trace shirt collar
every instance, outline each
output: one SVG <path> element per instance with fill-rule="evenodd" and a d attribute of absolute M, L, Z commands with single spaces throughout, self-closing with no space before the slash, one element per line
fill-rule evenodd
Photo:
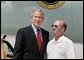
<path fill-rule="evenodd" d="M 34 29 L 35 32 L 37 32 L 37 28 L 33 25 L 35 24 L 31 24 L 33 29 Z M 40 27 L 39 30 L 41 31 Z"/>
<path fill-rule="evenodd" d="M 64 36 L 65 35 L 61 36 L 57 41 L 54 36 L 53 41 L 55 43 L 58 43 L 62 41 Z"/>
<path fill-rule="evenodd" d="M 31 23 L 33 30 L 34 28 L 35 33 L 37 29 L 33 24 L 32 24 Z"/>

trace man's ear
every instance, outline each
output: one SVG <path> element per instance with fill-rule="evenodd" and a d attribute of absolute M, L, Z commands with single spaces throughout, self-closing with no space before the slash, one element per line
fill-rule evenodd
<path fill-rule="evenodd" d="M 63 29 L 61 31 L 63 32 L 65 30 L 64 26 Z"/>

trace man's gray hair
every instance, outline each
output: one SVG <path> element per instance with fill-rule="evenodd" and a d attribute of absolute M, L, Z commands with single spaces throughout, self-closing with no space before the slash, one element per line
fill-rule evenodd
<path fill-rule="evenodd" d="M 65 28 L 64 31 L 66 31 L 67 27 L 67 25 L 64 21 L 63 26 Z"/>
<path fill-rule="evenodd" d="M 40 9 L 34 9 L 32 12 L 31 17 L 33 13 L 34 12 L 36 11 L 41 12 L 42 16 L 44 16 L 44 12 Z"/>

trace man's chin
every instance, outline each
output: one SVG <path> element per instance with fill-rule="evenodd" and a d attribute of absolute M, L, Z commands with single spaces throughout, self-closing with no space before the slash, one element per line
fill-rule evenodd
<path fill-rule="evenodd" d="M 36 28 L 39 28 L 40 26 L 41 25 L 36 25 Z"/>

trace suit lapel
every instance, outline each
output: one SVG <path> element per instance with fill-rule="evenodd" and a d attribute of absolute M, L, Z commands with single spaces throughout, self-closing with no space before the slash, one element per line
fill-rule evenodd
<path fill-rule="evenodd" d="M 37 39 L 34 31 L 31 25 L 30 26 L 30 31 L 32 35 L 32 37 L 30 38 L 35 38 L 33 40 L 34 44 L 34 48 L 35 46 L 36 48 L 37 53 L 39 50 L 37 42 Z"/>
<path fill-rule="evenodd" d="M 31 39 L 32 38 L 33 38 L 34 46 L 35 47 L 37 48 L 35 49 L 38 53 L 40 51 L 38 47 L 36 36 L 34 31 L 31 25 L 30 26 L 30 31 L 32 35 Z M 43 40 L 41 48 L 41 51 L 45 48 L 46 40 L 45 41 L 46 37 L 44 30 L 41 28 L 42 38 Z"/>
<path fill-rule="evenodd" d="M 42 38 L 43 40 L 41 48 L 44 49 L 45 47 L 46 41 L 46 37 L 45 33 L 41 27 L 42 34 Z"/>

